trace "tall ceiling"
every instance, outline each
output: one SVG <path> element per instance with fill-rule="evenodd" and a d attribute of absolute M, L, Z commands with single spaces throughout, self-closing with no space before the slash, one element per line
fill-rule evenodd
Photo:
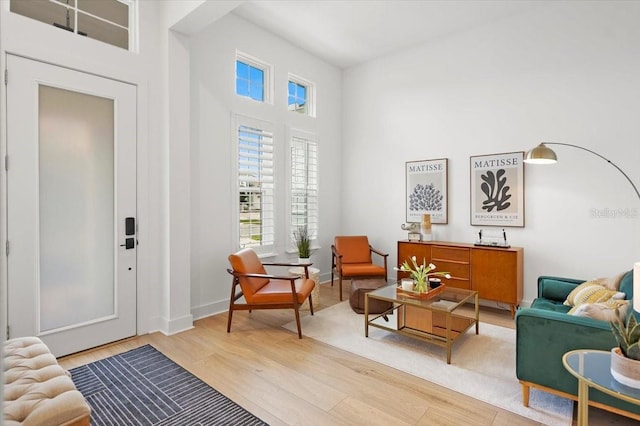
<path fill-rule="evenodd" d="M 233 13 L 283 38 L 331 64 L 341 68 L 347 68 L 401 50 L 515 14 L 524 13 L 529 9 L 551 0 L 337 0 L 249 0 L 235 8 Z"/>

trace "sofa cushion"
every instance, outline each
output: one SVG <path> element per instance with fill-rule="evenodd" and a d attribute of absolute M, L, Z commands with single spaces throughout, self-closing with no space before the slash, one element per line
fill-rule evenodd
<path fill-rule="evenodd" d="M 629 301 L 623 300 L 611 300 L 605 303 L 585 303 L 574 307 L 568 312 L 570 315 L 586 317 L 598 320 L 610 322 L 619 319 L 624 322 L 630 305 Z"/>
<path fill-rule="evenodd" d="M 595 281 L 599 284 L 611 290 L 620 291 L 620 285 L 622 278 L 626 275 L 626 271 L 612 277 L 597 278 Z"/>
<path fill-rule="evenodd" d="M 597 280 L 591 280 L 583 283 L 576 287 L 568 296 L 564 303 L 565 305 L 572 306 L 577 306 L 586 303 L 595 303 L 606 302 L 611 299 L 616 300 L 622 300 L 626 297 L 625 293 L 609 289 L 600 284 Z"/>
<path fill-rule="evenodd" d="M 555 301 L 549 299 L 541 298 L 536 298 L 532 303 L 531 308 L 534 308 L 543 310 L 563 313 L 567 313 L 572 307 L 565 305 L 561 302 Z"/>

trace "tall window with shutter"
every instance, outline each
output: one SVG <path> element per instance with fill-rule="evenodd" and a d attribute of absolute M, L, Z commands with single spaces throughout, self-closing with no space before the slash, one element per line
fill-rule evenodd
<path fill-rule="evenodd" d="M 314 134 L 291 129 L 290 144 L 290 231 L 291 235 L 301 227 L 306 227 L 311 238 L 315 240 L 318 234 L 318 144 Z"/>
<path fill-rule="evenodd" d="M 273 133 L 268 123 L 236 117 L 237 145 L 237 178 L 238 214 L 239 225 L 238 242 L 239 247 L 252 247 L 259 253 L 267 252 L 274 244 L 274 164 Z"/>

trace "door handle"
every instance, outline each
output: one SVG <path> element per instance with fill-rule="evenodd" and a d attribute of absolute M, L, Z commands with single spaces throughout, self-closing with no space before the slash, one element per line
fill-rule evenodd
<path fill-rule="evenodd" d="M 124 247 L 128 250 L 128 249 L 132 249 L 135 248 L 135 239 L 133 238 L 126 238 L 125 240 L 125 244 L 122 244 L 119 246 Z"/>

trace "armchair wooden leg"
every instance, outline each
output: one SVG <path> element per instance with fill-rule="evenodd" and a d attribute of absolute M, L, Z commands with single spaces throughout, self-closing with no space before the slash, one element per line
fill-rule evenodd
<path fill-rule="evenodd" d="M 314 315 L 313 304 L 312 300 L 312 296 L 310 293 L 309 298 L 309 302 L 310 314 L 313 315 Z"/>
<path fill-rule="evenodd" d="M 334 276 L 334 272 L 332 268 L 331 279 L 331 285 L 333 288 Z"/>
<path fill-rule="evenodd" d="M 299 339 L 302 339 L 301 326 L 299 312 L 297 304 L 294 307 L 295 314 L 297 327 Z"/>
<path fill-rule="evenodd" d="M 227 332 L 228 333 L 230 332 L 231 326 L 232 316 L 233 312 L 233 308 L 232 306 L 233 302 L 231 302 L 228 313 Z"/>
<path fill-rule="evenodd" d="M 235 291 L 237 283 L 237 281 L 235 277 L 234 277 L 232 281 L 230 300 L 228 314 L 227 329 L 227 333 L 229 333 L 231 328 L 231 324 L 233 312 L 233 308 L 235 299 Z"/>
<path fill-rule="evenodd" d="M 340 275 L 339 278 L 339 300 L 341 301 L 343 300 L 342 289 L 342 275 Z"/>

